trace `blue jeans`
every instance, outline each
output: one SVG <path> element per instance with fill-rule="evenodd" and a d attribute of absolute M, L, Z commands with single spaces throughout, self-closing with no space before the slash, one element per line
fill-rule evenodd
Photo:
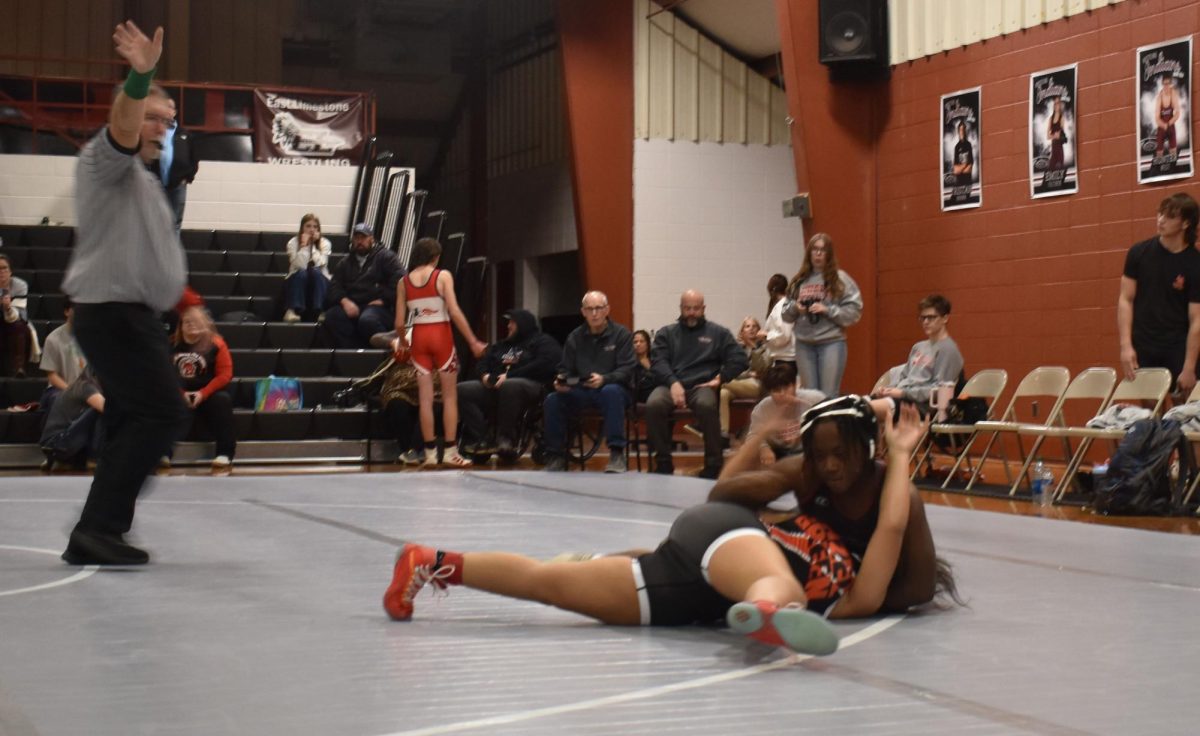
<path fill-rule="evenodd" d="M 847 342 L 843 339 L 830 342 L 815 344 L 806 344 L 796 341 L 796 361 L 801 387 L 819 390 L 830 398 L 840 395 L 840 386 L 847 359 Z"/>
<path fill-rule="evenodd" d="M 345 312 L 341 304 L 336 304 L 326 311 L 324 324 L 334 340 L 335 347 L 341 349 L 364 349 L 369 347 L 369 340 L 372 335 L 393 330 L 395 320 L 393 311 L 385 306 L 371 305 L 361 307 L 359 317 L 351 319 Z"/>
<path fill-rule="evenodd" d="M 314 268 L 300 269 L 288 277 L 286 286 L 287 302 L 286 308 L 301 313 L 311 310 L 316 311 L 323 308 L 328 287 L 328 280 L 320 269 Z"/>
<path fill-rule="evenodd" d="M 98 457 L 104 436 L 103 417 L 96 409 L 89 407 L 65 429 L 49 437 L 43 439 L 41 446 L 48 459 L 61 462 L 79 462 Z"/>
<path fill-rule="evenodd" d="M 618 384 L 607 384 L 598 389 L 575 386 L 565 392 L 551 391 L 544 400 L 544 436 L 546 451 L 551 454 L 563 455 L 565 451 L 568 417 L 589 407 L 598 409 L 602 415 L 606 442 L 610 450 L 624 448 L 626 444 L 625 427 L 625 411 L 632 401 L 628 390 Z"/>

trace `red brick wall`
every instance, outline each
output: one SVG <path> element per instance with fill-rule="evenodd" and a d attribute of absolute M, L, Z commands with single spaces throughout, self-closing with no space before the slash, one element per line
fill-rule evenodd
<path fill-rule="evenodd" d="M 877 103 L 883 126 L 875 143 L 878 178 L 877 217 L 876 373 L 905 359 L 912 343 L 921 337 L 915 305 L 926 294 L 940 290 L 954 303 L 950 329 L 965 355 L 968 374 L 990 366 L 1009 370 L 1011 387 L 1030 369 L 1041 364 L 1064 364 L 1074 373 L 1090 365 L 1119 366 L 1115 306 L 1125 251 L 1132 242 L 1154 235 L 1156 206 L 1166 195 L 1183 189 L 1198 197 L 1197 177 L 1149 186 L 1137 186 L 1135 166 L 1135 48 L 1200 31 L 1200 6 L 1193 0 L 1132 0 L 895 67 L 888 96 Z M 1077 142 L 1080 171 L 1078 194 L 1031 200 L 1028 179 L 1028 75 L 1035 71 L 1078 62 Z M 939 96 L 952 91 L 982 85 L 983 119 L 983 207 L 943 213 L 939 208 Z M 1200 71 L 1193 48 L 1193 81 Z"/>

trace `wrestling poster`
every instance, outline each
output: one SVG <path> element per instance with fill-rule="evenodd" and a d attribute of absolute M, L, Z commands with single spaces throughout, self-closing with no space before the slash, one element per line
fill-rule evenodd
<path fill-rule="evenodd" d="M 1078 188 L 1076 121 L 1076 95 L 1077 64 L 1034 73 L 1030 77 L 1029 120 L 1030 130 L 1029 169 L 1031 196 L 1037 198 L 1074 194 Z"/>
<path fill-rule="evenodd" d="M 280 164 L 353 166 L 359 164 L 366 139 L 364 106 L 362 97 L 335 98 L 315 97 L 311 95 L 256 90 L 254 109 L 254 143 L 255 161 Z"/>
<path fill-rule="evenodd" d="M 1193 174 L 1191 148 L 1190 77 L 1192 62 L 1192 40 L 1188 37 L 1137 49 L 1136 77 L 1138 98 L 1135 105 L 1138 117 L 1138 182 L 1145 183 L 1189 177 Z"/>
<path fill-rule="evenodd" d="M 941 96 L 941 207 L 943 211 L 980 207 L 982 199 L 981 172 L 981 87 L 977 87 Z"/>

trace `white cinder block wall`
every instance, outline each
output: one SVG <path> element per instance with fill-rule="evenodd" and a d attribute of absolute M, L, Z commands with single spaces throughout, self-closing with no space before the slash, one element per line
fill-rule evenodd
<path fill-rule="evenodd" d="M 745 315 L 753 315 L 763 322 L 767 303 L 766 282 L 777 271 L 791 278 L 799 268 L 802 259 L 804 236 L 799 218 L 782 218 L 781 201 L 796 194 L 792 152 L 788 146 L 699 143 L 655 139 L 635 141 L 634 172 L 634 327 L 652 331 L 679 318 L 679 293 L 692 287 L 705 293 L 708 318 L 736 331 Z"/>
<path fill-rule="evenodd" d="M 306 212 L 315 212 L 320 218 L 325 232 L 345 233 L 350 210 L 356 171 L 353 167 L 297 166 L 231 162 L 203 161 L 195 182 L 189 187 L 183 227 L 189 229 L 212 229 L 289 232 L 297 230 L 300 219 Z M 0 155 L 0 222 L 8 224 L 38 224 L 47 216 L 51 223 L 76 224 L 73 202 L 73 186 L 76 157 L 63 156 Z"/>

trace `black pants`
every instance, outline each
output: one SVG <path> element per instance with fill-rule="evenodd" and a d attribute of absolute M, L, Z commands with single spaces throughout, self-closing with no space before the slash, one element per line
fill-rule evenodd
<path fill-rule="evenodd" d="M 220 389 L 188 413 L 191 420 L 198 418 L 210 429 L 215 441 L 215 456 L 225 456 L 233 460 L 236 450 L 236 442 L 233 417 L 233 401 L 229 393 Z M 186 437 L 190 430 L 190 422 L 182 427 L 181 438 Z"/>
<path fill-rule="evenodd" d="M 122 303 L 76 304 L 74 310 L 74 331 L 81 348 L 97 375 L 105 401 L 106 434 L 91 488 L 77 527 L 82 530 L 119 534 L 127 532 L 132 524 L 136 499 L 161 456 L 165 455 L 186 416 L 177 376 L 171 366 L 167 339 L 157 315 L 146 306 Z"/>
<path fill-rule="evenodd" d="M 708 387 L 694 387 L 686 391 L 685 398 L 687 407 L 692 411 L 704 437 L 704 462 L 707 467 L 719 468 L 722 464 L 723 446 L 720 430 L 718 391 Z M 654 389 L 645 405 L 645 420 L 650 450 L 657 458 L 668 459 L 671 454 L 674 405 L 668 386 L 660 386 Z"/>
<path fill-rule="evenodd" d="M 393 399 L 384 406 L 383 413 L 385 424 L 389 432 L 396 439 L 400 454 L 412 449 L 423 450 L 424 444 L 419 423 L 419 408 L 401 399 Z M 440 424 L 440 412 L 435 404 L 435 425 Z"/>
<path fill-rule="evenodd" d="M 462 382 L 458 386 L 459 412 L 462 426 L 463 442 L 468 444 L 486 441 L 487 425 L 494 426 L 496 443 L 507 442 L 516 445 L 519 440 L 520 420 L 528 408 L 540 405 L 546 390 L 541 382 L 524 378 L 508 378 L 497 388 L 487 388 L 478 380 Z"/>
<path fill-rule="evenodd" d="M 1186 355 L 1186 345 L 1182 342 L 1176 347 L 1166 350 L 1156 350 L 1141 346 L 1135 340 L 1134 345 L 1139 367 L 1143 368 L 1160 367 L 1168 369 L 1171 373 L 1173 390 L 1178 390 L 1173 387 L 1182 370 Z M 1196 374 L 1200 378 L 1200 362 L 1196 368 Z M 1179 400 L 1186 400 L 1186 395 Z"/>

